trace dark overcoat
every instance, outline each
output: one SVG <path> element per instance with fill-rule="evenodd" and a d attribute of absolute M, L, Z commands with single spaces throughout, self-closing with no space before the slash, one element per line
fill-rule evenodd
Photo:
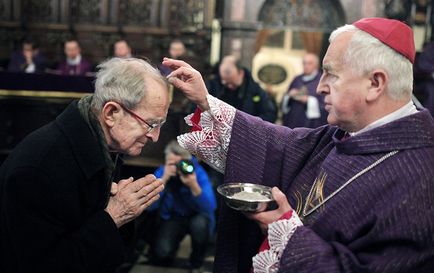
<path fill-rule="evenodd" d="M 0 272 L 4 273 L 45 272 L 43 273 L 113 272 L 123 259 L 123 246 L 119 231 L 109 214 L 105 210 L 109 194 L 109 184 L 104 174 L 105 163 L 101 147 L 96 137 L 80 114 L 76 102 L 68 106 L 66 110 L 54 121 L 32 133 L 19 144 L 3 164 L 0 169 Z"/>

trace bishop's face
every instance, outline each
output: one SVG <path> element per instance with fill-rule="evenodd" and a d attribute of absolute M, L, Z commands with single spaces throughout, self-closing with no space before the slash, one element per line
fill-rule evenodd
<path fill-rule="evenodd" d="M 351 33 L 342 33 L 332 41 L 323 60 L 323 73 L 317 88 L 317 93 L 324 95 L 325 108 L 328 113 L 327 122 L 332 125 L 336 125 L 345 131 L 354 132 L 366 127 L 364 116 L 366 115 L 366 94 L 370 85 L 369 78 L 364 75 L 357 75 L 353 73 L 348 64 L 343 64 L 343 53 L 345 52 L 353 34 Z"/>
<path fill-rule="evenodd" d="M 140 103 L 133 109 L 129 109 L 125 106 L 115 102 L 109 102 L 110 107 L 114 108 L 113 113 L 110 118 L 106 123 L 107 125 L 106 134 L 108 146 L 112 149 L 122 153 L 134 156 L 139 155 L 143 147 L 150 141 L 155 142 L 158 140 L 160 132 L 160 126 L 165 120 L 167 115 L 169 104 L 169 97 L 165 86 L 157 81 L 151 79 L 146 83 L 149 90 Z M 150 127 L 154 127 L 151 131 Z"/>

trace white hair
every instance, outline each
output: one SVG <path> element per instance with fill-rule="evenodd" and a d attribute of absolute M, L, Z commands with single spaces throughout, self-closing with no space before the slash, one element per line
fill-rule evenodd
<path fill-rule="evenodd" d="M 345 32 L 350 32 L 354 33 L 346 51 L 343 55 L 343 65 L 349 65 L 353 73 L 360 75 L 365 75 L 378 68 L 385 70 L 389 77 L 389 82 L 386 90 L 391 98 L 397 100 L 405 99 L 411 96 L 413 85 L 413 67 L 411 62 L 405 57 L 380 41 L 376 38 L 352 25 L 346 25 L 337 29 L 331 33 L 329 40 L 330 43 L 339 35 Z"/>
<path fill-rule="evenodd" d="M 129 109 L 134 109 L 147 93 L 147 80 L 150 78 L 159 82 L 168 89 L 168 85 L 167 81 L 156 68 L 152 67 L 149 63 L 143 60 L 135 58 L 112 58 L 98 65 L 99 72 L 97 72 L 95 86 L 95 92 L 93 96 L 92 105 L 93 109 L 100 113 L 105 103 L 109 101 L 115 101 L 122 104 Z"/>

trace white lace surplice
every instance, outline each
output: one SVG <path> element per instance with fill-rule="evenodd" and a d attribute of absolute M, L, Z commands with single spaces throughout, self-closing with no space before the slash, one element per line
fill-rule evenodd
<path fill-rule="evenodd" d="M 208 94 L 207 99 L 211 110 L 201 113 L 199 124 L 201 130 L 188 133 L 178 136 L 177 140 L 179 144 L 190 152 L 203 160 L 219 172 L 224 173 L 225 169 L 226 159 L 230 141 L 233 123 L 235 118 L 236 109 L 228 104 Z M 291 218 L 279 220 L 269 225 L 268 234 L 270 249 L 258 253 L 253 259 L 253 268 L 255 273 L 272 273 L 277 272 L 280 258 L 288 241 L 298 226 L 303 225 L 295 211 L 293 211 Z M 184 118 L 188 125 L 193 126 L 191 119 L 194 114 L 191 114 Z"/>
<path fill-rule="evenodd" d="M 289 240 L 296 230 L 296 228 L 303 225 L 296 212 L 294 211 L 289 219 L 282 219 L 274 222 L 268 225 L 268 238 L 270 249 L 261 252 L 256 255 L 252 258 L 253 264 L 253 269 L 254 273 L 276 273 L 279 268 L 279 262 L 286 246 Z"/>
<path fill-rule="evenodd" d="M 210 95 L 207 95 L 207 99 L 210 107 L 210 110 L 201 113 L 201 116 L 199 124 L 202 129 L 201 131 L 195 131 L 178 136 L 177 140 L 179 144 L 190 152 L 203 160 L 208 164 L 219 172 L 224 173 L 227 153 L 229 145 L 236 109 L 228 104 Z M 188 125 L 192 126 L 191 120 L 192 114 L 185 117 L 185 120 Z"/>

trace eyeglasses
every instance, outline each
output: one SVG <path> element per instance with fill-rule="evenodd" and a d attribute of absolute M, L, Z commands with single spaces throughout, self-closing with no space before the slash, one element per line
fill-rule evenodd
<path fill-rule="evenodd" d="M 138 115 L 120 103 L 116 102 L 117 103 L 119 104 L 121 108 L 129 114 L 140 122 L 143 122 L 148 128 L 146 134 L 151 133 L 155 128 L 160 127 L 166 122 L 164 121 L 163 121 L 159 123 L 150 124 Z"/>

